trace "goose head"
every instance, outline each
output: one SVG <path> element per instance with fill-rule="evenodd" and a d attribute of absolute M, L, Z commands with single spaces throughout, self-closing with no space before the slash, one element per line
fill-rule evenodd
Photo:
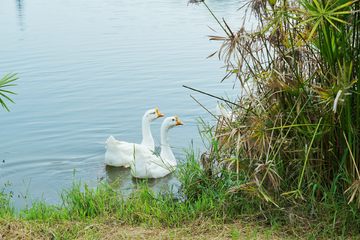
<path fill-rule="evenodd" d="M 149 109 L 144 115 L 143 118 L 144 121 L 145 119 L 150 122 L 151 122 L 160 117 L 161 117 L 165 116 L 159 112 L 158 109 L 159 108 Z"/>
<path fill-rule="evenodd" d="M 183 123 L 179 121 L 177 116 L 172 116 L 174 117 L 169 117 L 167 118 L 163 121 L 162 128 L 170 130 L 168 129 L 170 129 L 178 125 L 183 125 Z"/>

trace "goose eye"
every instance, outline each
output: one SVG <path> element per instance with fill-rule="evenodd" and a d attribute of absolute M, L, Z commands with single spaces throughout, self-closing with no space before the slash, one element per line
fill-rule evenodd
<path fill-rule="evenodd" d="M 174 119 L 171 120 L 174 121 Z"/>

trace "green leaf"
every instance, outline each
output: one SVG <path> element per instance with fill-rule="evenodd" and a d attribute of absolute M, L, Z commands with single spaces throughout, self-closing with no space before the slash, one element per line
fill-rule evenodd
<path fill-rule="evenodd" d="M 17 77 L 15 77 L 17 73 L 13 74 L 11 72 L 7 74 L 0 80 L 0 102 L 3 108 L 10 112 L 10 111 L 6 105 L 2 98 L 4 98 L 8 100 L 13 103 L 15 102 L 12 100 L 6 95 L 4 93 L 17 95 L 16 93 L 3 89 L 5 88 L 13 86 L 15 86 L 18 84 L 13 84 L 12 82 L 13 82 L 19 78 Z"/>

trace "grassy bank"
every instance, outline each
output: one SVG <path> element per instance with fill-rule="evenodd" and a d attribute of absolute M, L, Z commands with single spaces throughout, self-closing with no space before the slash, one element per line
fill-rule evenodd
<path fill-rule="evenodd" d="M 113 190 L 111 186 L 100 183 L 95 189 L 81 182 L 74 182 L 73 188 L 61 192 L 62 202 L 59 206 L 46 205 L 43 201 L 34 202 L 30 208 L 15 212 L 11 205 L 11 198 L 5 195 L 5 189 L 0 196 L 0 234 L 6 238 L 102 238 L 109 237 L 166 239 L 209 238 L 252 239 L 256 238 L 311 239 L 359 239 L 360 233 L 360 92 L 359 15 L 360 1 L 322 1 L 251 0 L 245 6 L 259 21 L 257 28 L 251 31 L 242 26 L 236 32 L 224 21 L 218 21 L 221 36 L 210 36 L 210 40 L 221 41 L 220 50 L 210 56 L 218 56 L 227 66 L 225 79 L 232 78 L 239 86 L 239 97 L 235 102 L 223 101 L 221 110 L 226 112 L 215 117 L 217 123 L 213 126 L 199 119 L 199 131 L 208 150 L 197 157 L 194 150 L 188 150 L 183 164 L 176 173 L 183 186 L 182 198 L 178 199 L 175 195 L 154 193 L 147 188 L 145 183 L 137 191 L 125 196 Z M 210 7 L 203 1 L 190 0 L 195 3 L 205 5 L 212 14 Z"/>
<path fill-rule="evenodd" d="M 177 175 L 184 185 L 183 199 L 179 199 L 170 194 L 154 193 L 147 188 L 145 181 L 137 191 L 127 195 L 123 195 L 112 188 L 108 185 L 100 183 L 96 188 L 89 187 L 85 182 L 75 181 L 72 187 L 61 193 L 62 202 L 58 205 L 48 205 L 41 201 L 35 201 L 28 208 L 17 211 L 12 207 L 11 198 L 5 195 L 6 189 L 3 189 L 0 211 L 0 233 L 2 238 L 7 239 L 22 238 L 61 239 L 89 239 L 112 238 L 137 239 L 262 239 L 295 239 L 304 238 L 315 239 L 324 238 L 357 239 L 359 229 L 355 222 L 350 222 L 350 218 L 345 219 L 344 215 L 349 209 L 341 209 L 343 213 L 339 212 L 335 219 L 331 219 L 333 211 L 329 205 L 323 204 L 313 206 L 319 215 L 315 216 L 308 208 L 309 204 L 300 202 L 295 205 L 288 202 L 288 208 L 279 208 L 273 205 L 263 204 L 256 198 L 252 201 L 229 193 L 227 189 L 234 181 L 230 180 L 235 176 L 223 174 L 223 180 L 216 183 L 209 180 L 209 175 L 202 170 L 202 166 L 193 152 L 189 151 L 186 162 Z"/>
<path fill-rule="evenodd" d="M 31 207 L 15 212 L 8 198 L 3 191 L 0 213 L 0 233 L 2 238 L 7 239 L 21 238 L 80 239 L 116 238 L 133 239 L 186 239 L 190 238 L 197 239 L 228 238 L 236 239 L 271 238 L 277 237 L 276 229 L 254 221 L 244 221 L 235 217 L 216 200 L 203 196 L 195 201 L 180 201 L 171 195 L 156 194 L 148 190 L 145 182 L 141 189 L 125 197 L 104 184 L 99 184 L 96 189 L 88 187 L 86 183 L 76 182 L 71 189 L 65 190 L 61 193 L 62 202 L 59 206 L 47 205 L 42 201 L 33 202 Z"/>
<path fill-rule="evenodd" d="M 258 238 L 263 239 L 280 239 L 273 234 L 269 237 L 265 230 L 253 224 L 240 222 L 236 222 L 232 224 L 216 225 L 210 221 L 204 221 L 196 223 L 193 225 L 186 225 L 179 228 L 169 228 L 142 226 L 135 226 L 123 225 L 115 221 L 110 223 L 105 219 L 98 219 L 92 222 L 72 222 L 48 224 L 44 223 L 7 220 L 0 219 L 0 223 L 8 229 L 2 233 L 3 238 L 14 239 L 254 239 Z"/>

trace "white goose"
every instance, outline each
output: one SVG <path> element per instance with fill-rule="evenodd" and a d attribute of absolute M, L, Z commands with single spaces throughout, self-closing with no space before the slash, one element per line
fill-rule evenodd
<path fill-rule="evenodd" d="M 236 119 L 238 116 L 238 114 L 236 113 L 231 112 L 233 111 L 228 111 L 218 102 L 216 106 L 216 115 L 221 116 L 230 120 L 233 122 L 237 120 Z"/>
<path fill-rule="evenodd" d="M 112 135 L 107 139 L 106 143 L 105 164 L 108 165 L 118 167 L 129 167 L 133 159 L 134 150 L 140 146 L 148 150 L 154 151 L 155 146 L 153 138 L 151 133 L 150 126 L 151 122 L 160 117 L 163 117 L 164 115 L 160 113 L 156 107 L 155 109 L 151 109 L 147 111 L 144 115 L 142 119 L 142 131 L 143 139 L 141 145 L 133 143 L 130 143 L 122 141 L 117 141 Z"/>
<path fill-rule="evenodd" d="M 160 157 L 155 155 L 149 150 L 146 151 L 140 148 L 135 148 L 135 157 L 134 161 L 131 166 L 132 170 L 131 171 L 132 176 L 136 178 L 160 178 L 165 176 L 175 170 L 177 164 L 174 156 L 172 152 L 169 144 L 168 131 L 172 128 L 178 125 L 183 125 L 183 123 L 178 120 L 177 116 L 172 116 L 174 117 L 169 117 L 164 120 L 161 127 L 161 150 Z"/>
<path fill-rule="evenodd" d="M 240 115 L 236 112 L 230 111 L 228 111 L 218 102 L 216 106 L 216 115 L 220 117 L 221 116 L 234 122 L 236 121 L 236 118 Z M 248 97 L 256 95 L 257 87 L 255 83 L 253 82 L 249 82 L 248 80 L 243 86 L 241 94 L 242 95 L 246 94 Z M 241 108 L 239 111 L 241 112 Z"/>

